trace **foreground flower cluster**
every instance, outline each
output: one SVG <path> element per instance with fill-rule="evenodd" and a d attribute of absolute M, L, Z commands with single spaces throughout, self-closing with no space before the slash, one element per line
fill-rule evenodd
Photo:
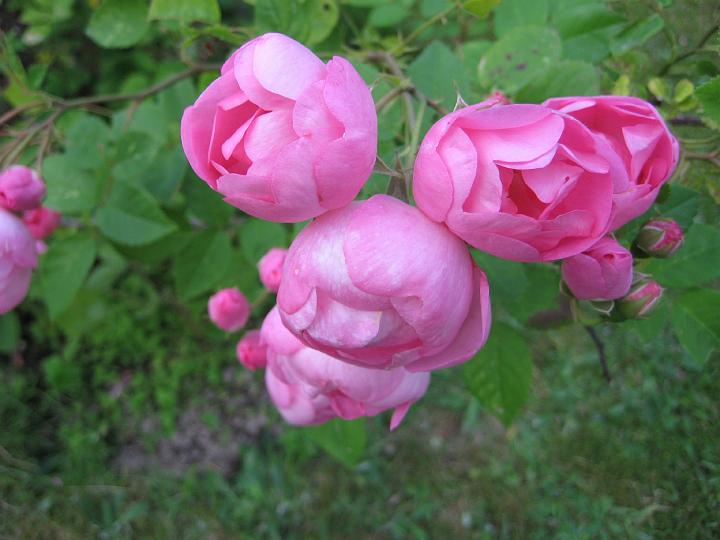
<path fill-rule="evenodd" d="M 647 211 L 678 163 L 678 144 L 655 109 L 642 99 L 611 96 L 554 98 L 541 105 L 511 104 L 501 95 L 444 116 L 429 130 L 420 147 L 413 172 L 413 194 L 418 208 L 383 194 L 353 202 L 372 170 L 376 155 L 377 119 L 371 93 L 349 61 L 336 56 L 326 64 L 296 41 L 279 34 L 265 34 L 245 44 L 228 59 L 219 76 L 184 113 L 181 130 L 183 147 L 193 170 L 231 204 L 253 216 L 279 222 L 297 222 L 312 218 L 286 251 L 275 248 L 259 262 L 260 279 L 269 291 L 277 293 L 277 303 L 258 330 L 249 331 L 236 347 L 239 360 L 250 369 L 266 367 L 266 384 L 271 397 L 287 422 L 300 425 L 322 423 L 334 417 L 349 419 L 393 409 L 391 428 L 397 427 L 409 408 L 426 391 L 431 371 L 463 363 L 473 357 L 486 341 L 492 325 L 488 279 L 475 264 L 466 245 L 506 259 L 524 262 L 562 261 L 562 278 L 576 299 L 599 301 L 617 300 L 627 313 L 645 314 L 663 293 L 657 284 L 633 276 L 633 255 L 612 237 L 612 232 Z M 222 290 L 209 301 L 209 316 L 221 328 L 233 332 L 246 324 L 252 308 L 239 290 Z M 645 227 L 636 247 L 648 255 L 671 254 L 682 240 L 682 234 L 666 223 L 653 223 Z"/>
<path fill-rule="evenodd" d="M 34 171 L 22 165 L 14 165 L 0 172 L 0 314 L 6 313 L 16 307 L 24 298 L 28 291 L 32 274 L 38 263 L 38 255 L 44 252 L 46 248 L 43 240 L 52 233 L 59 223 L 61 214 L 40 205 L 46 190 L 44 183 Z"/>

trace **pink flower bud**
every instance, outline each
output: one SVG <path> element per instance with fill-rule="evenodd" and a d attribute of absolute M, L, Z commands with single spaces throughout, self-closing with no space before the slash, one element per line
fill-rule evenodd
<path fill-rule="evenodd" d="M 563 279 L 574 296 L 579 299 L 590 300 L 612 300 L 626 295 L 631 286 L 633 274 L 633 259 L 631 253 L 611 237 L 605 237 L 588 250 L 580 254 L 564 260 L 562 264 L 562 271 Z"/>
<path fill-rule="evenodd" d="M 0 209 L 0 314 L 8 312 L 21 302 L 27 293 L 32 273 L 37 263 L 37 255 L 35 242 L 24 224 L 10 212 Z"/>
<path fill-rule="evenodd" d="M 275 293 L 279 290 L 282 274 L 282 270 L 287 250 L 279 248 L 272 248 L 262 257 L 258 263 L 258 269 L 261 281 L 268 291 Z"/>
<path fill-rule="evenodd" d="M 364 416 L 374 416 L 388 410 L 394 410 L 390 424 L 390 429 L 395 429 L 403 419 L 412 404 L 423 396 L 429 384 L 430 373 L 413 373 L 402 367 L 387 369 L 370 369 L 353 365 L 306 346 L 290 333 L 281 320 L 276 307 L 268 315 L 262 325 L 262 337 L 267 346 L 267 357 L 266 384 L 272 400 L 285 420 L 293 425 L 307 425 L 323 423 L 335 417 L 349 420 Z"/>
<path fill-rule="evenodd" d="M 245 325 L 250 315 L 251 307 L 245 296 L 237 288 L 227 288 L 219 291 L 212 296 L 208 303 L 208 310 L 209 316 L 212 322 L 221 329 L 230 332 L 237 331 Z"/>
<path fill-rule="evenodd" d="M 495 100 L 499 104 L 504 105 L 508 105 L 512 103 L 510 99 L 501 91 L 495 90 L 497 91 L 492 92 L 488 97 L 489 100 Z"/>
<path fill-rule="evenodd" d="M 648 315 L 658 305 L 663 293 L 663 288 L 656 282 L 652 280 L 642 280 L 633 286 L 628 294 L 617 302 L 617 304 L 620 314 L 627 318 L 640 318 Z"/>
<path fill-rule="evenodd" d="M 13 211 L 22 211 L 34 209 L 39 206 L 45 194 L 45 185 L 39 177 L 36 172 L 29 168 L 21 165 L 15 165 L 8 168 L 0 174 L 0 206 Z"/>
<path fill-rule="evenodd" d="M 259 330 L 252 330 L 247 332 L 237 344 L 236 349 L 236 354 L 239 362 L 246 368 L 252 371 L 266 366 L 266 361 L 267 347 L 261 338 L 261 334 Z"/>
<path fill-rule="evenodd" d="M 685 238 L 682 230 L 675 220 L 659 218 L 650 220 L 642 226 L 635 242 L 637 247 L 644 252 L 653 257 L 662 258 L 667 258 L 677 251 Z"/>
<path fill-rule="evenodd" d="M 34 238 L 40 240 L 44 239 L 50 235 L 58 226 L 61 220 L 61 214 L 49 208 L 42 206 L 32 210 L 25 211 L 22 216 L 22 220 L 27 226 Z"/>

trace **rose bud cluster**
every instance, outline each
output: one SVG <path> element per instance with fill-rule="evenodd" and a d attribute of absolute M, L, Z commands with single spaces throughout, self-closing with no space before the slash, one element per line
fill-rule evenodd
<path fill-rule="evenodd" d="M 648 221 L 641 228 L 635 240 L 635 246 L 644 253 L 652 257 L 661 258 L 665 258 L 669 257 L 677 251 L 683 243 L 684 237 L 683 232 L 678 223 L 671 219 L 656 218 Z"/>
<path fill-rule="evenodd" d="M 222 67 L 221 74 L 184 113 L 181 124 L 181 135 L 184 151 L 195 173 L 223 196 L 227 202 L 253 216 L 277 222 L 299 222 L 346 205 L 354 199 L 371 173 L 375 162 L 377 134 L 377 117 L 369 89 L 351 64 L 342 57 L 334 57 L 326 64 L 301 44 L 283 34 L 269 33 L 248 42 L 233 54 Z"/>
<path fill-rule="evenodd" d="M 45 184 L 34 170 L 21 165 L 12 165 L 0 173 L 0 314 L 6 313 L 16 307 L 25 297 L 28 291 L 33 271 L 38 263 L 38 254 L 42 254 L 47 249 L 43 240 L 53 232 L 60 222 L 60 214 L 41 205 L 46 192 Z"/>
<path fill-rule="evenodd" d="M 268 292 L 277 292 L 277 303 L 258 330 L 248 331 L 236 346 L 237 359 L 250 370 L 267 366 L 265 378 L 271 398 L 286 421 L 298 425 L 317 424 L 336 417 L 350 419 L 394 409 L 390 427 L 396 427 L 409 408 L 428 388 L 430 372 L 467 362 L 484 346 L 491 328 L 490 289 L 485 273 L 476 266 L 466 244 L 495 256 L 521 262 L 561 262 L 564 289 L 573 296 L 633 316 L 644 316 L 658 303 L 663 290 L 652 280 L 633 284 L 633 256 L 611 233 L 649 208 L 678 163 L 678 144 L 653 106 L 637 98 L 608 96 L 551 98 L 541 105 L 513 104 L 502 93 L 444 116 L 431 127 L 420 145 L 412 173 L 415 207 L 385 194 L 362 201 L 353 201 L 372 171 L 376 153 L 377 117 L 369 90 L 348 60 L 336 56 L 326 63 L 288 36 L 270 33 L 251 40 L 230 56 L 218 77 L 183 114 L 181 130 L 183 148 L 195 173 L 231 204 L 253 216 L 279 222 L 310 221 L 287 249 L 271 249 L 258 263 L 259 278 Z M 643 228 L 634 247 L 654 256 L 669 256 L 682 242 L 682 232 L 663 220 L 653 220 Z M 246 324 L 250 306 L 238 290 L 223 301 L 211 299 L 210 317 L 224 329 L 236 329 Z"/>

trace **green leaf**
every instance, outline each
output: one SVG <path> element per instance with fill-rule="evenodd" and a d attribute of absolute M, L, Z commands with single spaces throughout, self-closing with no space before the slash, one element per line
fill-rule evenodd
<path fill-rule="evenodd" d="M 93 12 L 86 30 L 87 35 L 100 46 L 107 48 L 122 48 L 134 45 L 142 39 L 147 31 L 149 24 L 147 20 L 148 9 L 146 0 L 103 0 L 99 7 Z"/>
<path fill-rule="evenodd" d="M 43 176 L 47 185 L 47 192 L 46 205 L 65 214 L 79 214 L 93 209 L 98 202 L 101 186 L 101 178 L 92 175 L 78 166 L 78 161 L 71 156 L 64 154 L 55 154 L 45 158 L 43 162 Z"/>
<path fill-rule="evenodd" d="M 16 348 L 20 337 L 20 326 L 17 314 L 13 311 L 11 312 L 0 315 L 0 352 L 8 354 L 13 352 Z"/>
<path fill-rule="evenodd" d="M 273 247 L 279 247 L 283 248 L 287 247 L 287 229 L 281 224 L 252 218 L 243 224 L 240 230 L 241 245 L 241 249 L 247 261 L 254 264 Z"/>
<path fill-rule="evenodd" d="M 364 454 L 367 438 L 364 418 L 351 421 L 335 419 L 320 425 L 307 427 L 304 431 L 310 439 L 347 467 L 351 467 L 360 461 Z"/>
<path fill-rule="evenodd" d="M 338 22 L 339 16 L 339 9 L 336 0 L 307 0 L 303 2 L 280 0 L 256 0 L 255 7 L 255 23 L 259 31 L 266 32 L 272 31 L 285 33 L 298 40 L 310 45 L 318 43 L 328 37 Z"/>
<path fill-rule="evenodd" d="M 547 0 L 503 0 L 494 12 L 494 29 L 496 36 L 501 37 L 516 27 L 525 26 L 544 26 L 548 17 L 548 4 Z"/>
<path fill-rule="evenodd" d="M 442 42 L 434 41 L 424 49 L 420 55 L 408 66 L 407 72 L 414 85 L 431 99 L 438 101 L 447 108 L 452 108 L 455 104 L 458 90 L 461 94 L 468 94 L 469 86 L 462 61 Z"/>
<path fill-rule="evenodd" d="M 487 86 L 496 87 L 509 93 L 514 93 L 525 85 L 536 76 L 543 72 L 560 59 L 561 53 L 561 44 L 560 39 L 556 32 L 548 28 L 527 26 L 515 28 L 506 34 L 489 49 L 481 61 L 478 70 L 481 83 Z"/>
<path fill-rule="evenodd" d="M 224 233 L 219 231 L 204 231 L 197 234 L 176 257 L 173 269 L 173 275 L 177 292 L 181 299 L 187 300 L 216 288 L 226 274 L 228 265 L 232 256 L 232 248 L 229 237 Z"/>
<path fill-rule="evenodd" d="M 516 94 L 516 101 L 526 103 L 539 103 L 550 97 L 596 95 L 600 93 L 600 81 L 597 71 L 594 66 L 588 63 L 574 60 L 565 60 L 556 63 L 533 79 Z"/>
<path fill-rule="evenodd" d="M 232 206 L 224 202 L 222 195 L 212 189 L 204 182 L 197 178 L 193 174 L 193 178 L 184 186 L 184 193 L 186 196 L 188 213 L 208 225 L 220 228 L 226 227 L 231 216 L 237 213 L 236 209 Z"/>
<path fill-rule="evenodd" d="M 51 317 L 55 318 L 62 313 L 69 307 L 82 285 L 95 259 L 96 253 L 96 245 L 94 240 L 88 233 L 78 233 L 71 236 L 54 240 L 50 244 L 48 251 L 43 255 L 39 268 L 37 278 L 40 285 L 41 295 L 47 306 Z"/>
<path fill-rule="evenodd" d="M 667 185 L 670 187 L 669 195 L 665 201 L 656 205 L 656 209 L 660 216 L 673 219 L 685 230 L 690 228 L 698 211 L 700 200 L 700 194 L 696 191 L 677 184 Z"/>
<path fill-rule="evenodd" d="M 664 20 L 656 13 L 644 19 L 633 23 L 632 23 L 615 36 L 612 41 L 611 48 L 613 55 L 620 55 L 628 51 L 641 45 L 650 38 L 662 30 L 664 26 Z"/>
<path fill-rule="evenodd" d="M 532 367 L 531 354 L 523 336 L 511 327 L 503 323 L 494 322 L 487 344 L 473 359 L 463 365 L 463 377 L 468 388 L 483 406 L 499 416 L 504 424 L 509 425 L 527 401 L 532 375 Z"/>
<path fill-rule="evenodd" d="M 468 0 L 463 4 L 463 8 L 480 19 L 486 18 L 495 7 L 499 4 L 501 0 Z"/>
<path fill-rule="evenodd" d="M 553 21 L 561 36 L 565 40 L 573 38 L 615 25 L 624 22 L 625 18 L 620 14 L 611 10 L 602 2 L 595 3 L 583 3 L 564 9 L 556 14 Z"/>
<path fill-rule="evenodd" d="M 178 20 L 184 22 L 198 21 L 210 23 L 218 23 L 220 20 L 220 11 L 217 0 L 153 0 L 150 6 L 149 19 L 172 20 Z"/>
<path fill-rule="evenodd" d="M 399 3 L 390 3 L 376 7 L 372 9 L 368 18 L 368 25 L 374 27 L 383 28 L 397 25 L 409 16 L 410 12 L 409 8 Z"/>
<path fill-rule="evenodd" d="M 153 196 L 141 187 L 125 182 L 116 182 L 106 204 L 98 210 L 95 216 L 98 226 L 105 236 L 114 241 L 123 244 L 133 246 L 147 244 L 165 236 L 176 230 L 176 224 L 170 220 L 160 208 Z"/>
<path fill-rule="evenodd" d="M 702 106 L 704 116 L 716 124 L 720 126 L 720 76 L 717 76 L 704 84 L 698 87 L 695 94 Z"/>
<path fill-rule="evenodd" d="M 82 113 L 67 129 L 65 135 L 65 153 L 77 166 L 87 170 L 96 169 L 103 165 L 107 157 L 108 147 L 112 137 L 109 125 L 98 117 Z"/>
<path fill-rule="evenodd" d="M 674 302 L 672 312 L 672 324 L 680 342 L 694 360 L 701 364 L 706 363 L 712 351 L 720 347 L 720 291 L 706 289 L 690 291 L 682 295 Z"/>
<path fill-rule="evenodd" d="M 678 251 L 669 259 L 652 259 L 644 269 L 651 274 L 662 285 L 674 287 L 690 287 L 702 285 L 720 276 L 720 229 L 704 224 L 695 224 L 687 233 L 684 243 Z"/>

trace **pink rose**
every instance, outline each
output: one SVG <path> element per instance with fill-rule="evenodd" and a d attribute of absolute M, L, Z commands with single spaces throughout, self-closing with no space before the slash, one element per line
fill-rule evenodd
<path fill-rule="evenodd" d="M 288 250 L 278 297 L 278 307 L 285 325 L 307 345 L 342 360 L 366 367 L 381 368 L 405 366 L 412 371 L 426 371 L 454 365 L 468 360 L 486 341 L 490 326 L 489 288 L 485 274 L 475 266 L 464 244 L 444 227 L 429 220 L 417 209 L 387 195 L 375 195 L 366 201 L 353 203 L 345 208 L 327 213 L 310 223 L 297 237 Z"/>
<path fill-rule="evenodd" d="M 258 268 L 260 280 L 268 291 L 276 293 L 279 288 L 282 275 L 283 264 L 287 253 L 287 249 L 276 248 L 272 248 L 262 257 L 258 263 Z"/>
<path fill-rule="evenodd" d="M 0 314 L 10 311 L 21 302 L 27 293 L 32 273 L 37 264 L 37 256 L 35 241 L 22 221 L 9 212 L 0 209 Z"/>
<path fill-rule="evenodd" d="M 430 373 L 412 373 L 401 367 L 382 370 L 364 368 L 349 364 L 306 346 L 288 331 L 282 323 L 276 307 L 267 316 L 262 327 L 262 338 L 267 344 L 268 368 L 266 372 L 266 383 L 272 399 L 285 419 L 291 424 L 302 425 L 322 423 L 336 416 L 348 420 L 366 416 L 373 416 L 394 408 L 390 426 L 393 430 L 399 425 L 412 404 L 423 396 L 429 384 Z"/>
<path fill-rule="evenodd" d="M 61 219 L 61 214 L 49 208 L 41 206 L 32 210 L 25 211 L 22 216 L 22 219 L 30 231 L 33 237 L 39 240 L 42 240 L 49 236 L 59 226 Z"/>
<path fill-rule="evenodd" d="M 0 174 L 0 206 L 9 210 L 18 211 L 30 210 L 39 206 L 45 195 L 46 190 L 45 185 L 36 172 L 29 168 L 21 165 L 15 165 L 8 168 Z"/>
<path fill-rule="evenodd" d="M 260 330 L 252 330 L 247 332 L 237 344 L 236 349 L 236 354 L 239 362 L 246 368 L 253 371 L 259 368 L 264 368 L 266 365 L 266 344 L 261 340 Z"/>
<path fill-rule="evenodd" d="M 282 34 L 269 33 L 252 40 L 235 52 L 222 67 L 221 74 L 184 113 L 181 125 L 181 137 L 186 156 L 196 174 L 224 196 L 226 201 L 253 216 L 277 222 L 299 222 L 343 206 L 353 200 L 371 173 L 375 162 L 377 134 L 377 119 L 370 91 L 351 64 L 343 58 L 336 56 L 326 64 L 301 44 Z"/>
<path fill-rule="evenodd" d="M 606 143 L 573 118 L 542 106 L 521 104 L 497 105 L 493 99 L 459 110 L 444 117 L 430 129 L 421 145 L 415 164 L 413 185 L 415 199 L 419 208 L 434 221 L 446 223 L 450 230 L 475 247 L 502 258 L 526 262 L 562 259 L 579 253 L 591 246 L 606 233 L 612 206 L 612 151 Z"/>
<path fill-rule="evenodd" d="M 228 332 L 233 332 L 238 330 L 246 324 L 250 315 L 251 307 L 245 296 L 236 288 L 226 288 L 215 293 L 210 299 L 208 303 L 208 313 L 211 320 L 217 327 Z"/>
<path fill-rule="evenodd" d="M 619 298 L 627 294 L 631 286 L 633 275 L 633 259 L 631 253 L 611 237 L 604 237 L 587 251 L 564 260 L 562 264 L 562 273 L 563 279 L 576 298 L 586 300 L 611 300 Z"/>
<path fill-rule="evenodd" d="M 651 104 L 639 98 L 620 96 L 600 96 L 596 97 L 566 97 L 547 100 L 544 105 L 575 117 L 582 122 L 595 133 L 606 139 L 620 158 L 623 174 L 614 176 L 614 210 L 610 230 L 614 230 L 647 211 L 655 200 L 662 185 L 670 178 L 678 162 L 679 146 L 658 112 Z"/>

